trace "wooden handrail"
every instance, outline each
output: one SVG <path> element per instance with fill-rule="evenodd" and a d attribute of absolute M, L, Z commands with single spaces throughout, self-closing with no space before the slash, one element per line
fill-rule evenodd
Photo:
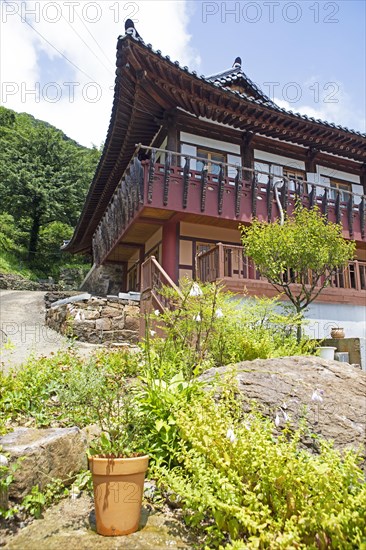
<path fill-rule="evenodd" d="M 162 267 L 156 259 L 155 256 L 151 256 L 145 260 L 142 265 L 142 273 L 149 269 L 149 273 L 151 276 L 152 270 L 150 264 L 154 266 L 160 274 L 160 276 L 165 280 L 164 285 L 169 286 L 175 290 L 179 296 L 183 298 L 183 295 L 178 287 L 169 276 Z M 141 292 L 149 290 L 153 290 L 153 282 L 151 277 L 148 278 L 150 284 L 145 287 L 145 280 L 142 276 L 141 287 Z"/>
<path fill-rule="evenodd" d="M 253 280 L 257 280 L 260 278 L 255 266 L 251 261 L 249 257 L 245 256 L 243 247 L 235 245 L 230 245 L 218 243 L 209 250 L 201 252 L 196 256 L 196 265 L 197 277 L 203 282 L 211 282 L 218 279 L 229 278 Z M 330 284 L 334 287 L 358 290 L 366 290 L 366 262 L 354 260 L 348 263 L 344 268 L 334 273 Z M 286 276 L 296 284 L 296 274 L 288 271 Z M 308 278 L 310 284 L 312 274 L 309 269 Z"/>
<path fill-rule="evenodd" d="M 261 174 L 266 176 L 270 176 L 273 180 L 282 180 L 288 183 L 299 180 L 283 175 L 277 176 L 273 174 L 269 174 L 267 172 L 243 166 L 239 163 L 235 163 L 217 162 L 210 160 L 209 164 L 220 167 L 223 166 L 237 170 L 240 169 L 244 172 L 253 174 Z M 203 163 L 205 167 L 208 163 L 207 159 L 197 156 L 173 151 L 166 149 L 143 145 L 142 143 L 135 144 L 136 149 L 134 154 L 136 155 L 140 150 L 152 151 L 164 154 L 170 154 L 180 158 L 197 160 Z M 301 180 L 301 183 L 310 187 L 314 186 L 326 190 L 330 190 L 331 188 L 320 183 L 316 183 L 305 180 Z M 342 189 L 342 193 L 356 197 L 364 197 L 365 195 Z M 235 176 L 231 179 L 235 180 Z M 335 193 L 338 190 L 334 189 Z M 180 168 L 183 170 L 183 166 Z"/>

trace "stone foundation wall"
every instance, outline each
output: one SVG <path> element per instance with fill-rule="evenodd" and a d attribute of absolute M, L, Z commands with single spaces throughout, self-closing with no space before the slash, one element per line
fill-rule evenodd
<path fill-rule="evenodd" d="M 9 290 L 34 291 L 42 291 L 57 290 L 59 285 L 53 283 L 52 279 L 42 282 L 30 280 L 23 277 L 19 275 L 11 274 L 0 273 L 0 289 Z"/>
<path fill-rule="evenodd" d="M 123 267 L 118 265 L 101 265 L 97 267 L 93 265 L 81 285 L 80 290 L 99 296 L 116 295 L 122 291 Z"/>
<path fill-rule="evenodd" d="M 58 305 L 53 305 L 46 311 L 46 325 L 53 329 L 72 338 L 76 338 L 80 341 L 98 344 L 109 342 L 122 342 L 137 343 L 139 338 L 140 306 L 133 301 L 111 297 L 105 298 L 93 296 L 79 301 L 76 296 L 67 303 Z"/>

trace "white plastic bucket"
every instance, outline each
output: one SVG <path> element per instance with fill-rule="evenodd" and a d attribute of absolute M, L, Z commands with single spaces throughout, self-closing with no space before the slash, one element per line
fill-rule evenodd
<path fill-rule="evenodd" d="M 336 347 L 328 346 L 325 346 L 317 348 L 319 351 L 319 356 L 324 359 L 327 359 L 334 360 L 335 349 L 336 350 L 337 349 Z"/>

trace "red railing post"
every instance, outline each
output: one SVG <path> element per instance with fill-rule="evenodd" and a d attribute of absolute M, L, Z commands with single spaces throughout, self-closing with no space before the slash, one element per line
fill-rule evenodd
<path fill-rule="evenodd" d="M 360 266 L 358 261 L 356 260 L 354 260 L 353 265 L 354 263 L 355 273 L 355 286 L 357 291 L 361 290 L 361 285 L 360 270 Z"/>
<path fill-rule="evenodd" d="M 217 271 L 218 279 L 223 279 L 225 276 L 225 255 L 224 246 L 221 242 L 217 244 L 218 250 L 218 262 Z"/>

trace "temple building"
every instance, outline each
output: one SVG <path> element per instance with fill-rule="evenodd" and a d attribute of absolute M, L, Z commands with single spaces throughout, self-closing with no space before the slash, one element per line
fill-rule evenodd
<path fill-rule="evenodd" d="M 327 324 L 344 326 L 349 335 L 363 337 L 366 306 L 366 134 L 280 108 L 246 76 L 239 57 L 230 69 L 208 77 L 201 76 L 154 50 L 133 32 L 118 38 L 116 81 L 111 119 L 104 149 L 74 234 L 66 249 L 71 252 L 92 255 L 93 265 L 83 287 L 101 295 L 130 291 L 145 291 L 154 285 L 170 281 L 177 283 L 184 275 L 203 281 L 222 280 L 228 289 L 240 293 L 273 296 L 276 292 L 267 281 L 262 279 L 241 246 L 239 224 L 250 224 L 253 217 L 270 221 L 278 218 L 281 210 L 290 213 L 298 197 L 307 208 L 317 204 L 329 220 L 342 223 L 344 237 L 355 240 L 357 247 L 355 259 L 333 279 L 310 308 L 309 316 L 314 322 L 314 337 L 328 334 Z M 274 185 L 279 179 L 281 183 L 277 200 Z"/>

